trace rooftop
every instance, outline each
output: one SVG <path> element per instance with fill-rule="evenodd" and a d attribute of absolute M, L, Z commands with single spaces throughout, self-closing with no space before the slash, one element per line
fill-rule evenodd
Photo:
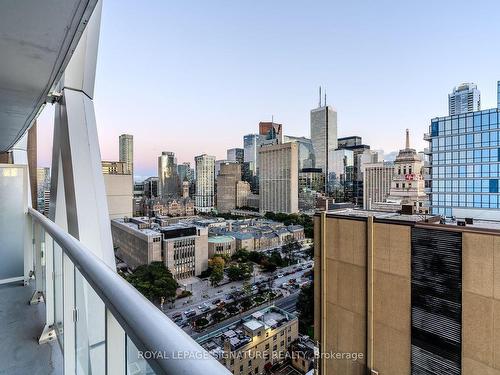
<path fill-rule="evenodd" d="M 232 352 L 238 349 L 253 341 L 251 333 L 262 329 L 275 329 L 279 327 L 283 324 L 297 319 L 294 315 L 274 306 L 269 306 L 241 319 L 240 322 L 229 324 L 206 335 L 199 338 L 197 342 L 203 346 L 207 350 L 215 357 L 224 350 L 224 344 L 226 341 L 230 344 Z"/>
<path fill-rule="evenodd" d="M 234 237 L 226 235 L 221 235 L 219 236 L 213 236 L 208 238 L 208 242 L 211 243 L 225 243 L 229 241 L 233 241 L 234 239 Z"/>

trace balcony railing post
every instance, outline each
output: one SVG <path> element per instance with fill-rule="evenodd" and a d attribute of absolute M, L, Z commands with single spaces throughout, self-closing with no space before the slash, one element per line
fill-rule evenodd
<path fill-rule="evenodd" d="M 35 224 L 30 215 L 26 215 L 25 225 L 24 240 L 24 286 L 28 285 L 33 274 L 34 270 L 34 265 L 33 261 L 34 257 L 34 234 L 33 227 Z"/>
<path fill-rule="evenodd" d="M 51 236 L 45 231 L 45 289 L 44 296 L 46 311 L 46 320 L 44 328 L 39 338 L 39 343 L 41 344 L 55 339 L 54 318 L 54 277 L 53 262 L 54 242 Z"/>
<path fill-rule="evenodd" d="M 44 278 L 42 262 L 43 252 L 42 250 L 41 233 L 42 228 L 40 226 L 36 221 L 33 225 L 33 247 L 34 267 L 35 285 L 35 289 L 30 301 L 30 304 L 36 304 L 43 301 L 43 290 Z"/>

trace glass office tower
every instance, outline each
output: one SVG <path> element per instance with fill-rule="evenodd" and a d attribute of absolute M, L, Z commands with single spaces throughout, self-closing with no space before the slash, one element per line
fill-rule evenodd
<path fill-rule="evenodd" d="M 429 157 L 430 174 L 428 176 L 431 198 L 431 213 L 447 216 L 466 217 L 500 220 L 499 168 L 500 152 L 500 143 L 499 108 L 491 109 L 431 119 L 430 132 L 423 137 L 429 142 L 429 148 L 425 150 Z"/>

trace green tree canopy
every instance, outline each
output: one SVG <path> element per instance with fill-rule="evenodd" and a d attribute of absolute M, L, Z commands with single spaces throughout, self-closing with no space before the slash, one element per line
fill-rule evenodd
<path fill-rule="evenodd" d="M 314 324 L 314 288 L 312 283 L 304 287 L 301 290 L 297 300 L 296 306 L 299 317 L 299 331 L 303 334 L 310 335 L 311 328 Z"/>
<path fill-rule="evenodd" d="M 162 296 L 168 301 L 174 300 L 176 296 L 176 291 L 178 287 L 178 283 L 174 279 L 169 269 L 165 267 L 163 262 L 157 261 L 159 262 L 153 262 L 148 265 L 142 265 L 136 268 L 132 274 L 125 277 L 127 281 L 131 284 L 148 299 L 154 302 L 159 302 Z"/>

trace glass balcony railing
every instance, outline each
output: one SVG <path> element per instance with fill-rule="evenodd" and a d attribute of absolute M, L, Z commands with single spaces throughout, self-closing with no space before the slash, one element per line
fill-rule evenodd
<path fill-rule="evenodd" d="M 33 240 L 33 257 L 36 291 L 43 296 L 47 312 L 47 324 L 50 329 L 49 340 L 58 340 L 64 360 L 64 372 L 79 374 L 122 374 L 127 375 L 150 374 L 167 374 L 171 375 L 186 374 L 231 374 L 227 369 L 179 328 L 156 307 L 80 242 L 35 210 L 28 208 Z"/>

